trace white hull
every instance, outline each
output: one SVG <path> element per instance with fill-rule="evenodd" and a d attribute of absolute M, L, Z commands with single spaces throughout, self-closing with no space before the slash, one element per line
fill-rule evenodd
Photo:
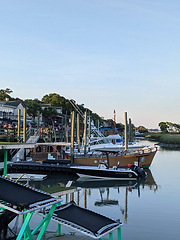
<path fill-rule="evenodd" d="M 128 178 L 112 178 L 108 177 L 94 176 L 82 174 L 77 173 L 77 174 L 81 179 L 79 180 L 90 178 L 94 179 L 109 180 L 137 180 L 137 178 L 130 178 L 132 179 Z"/>
<path fill-rule="evenodd" d="M 17 181 L 24 181 L 28 180 L 33 181 L 40 181 L 44 180 L 47 176 L 48 175 L 35 174 L 31 174 L 15 173 L 10 173 L 12 174 L 8 174 L 8 177 L 13 180 L 15 180 L 20 179 Z"/>

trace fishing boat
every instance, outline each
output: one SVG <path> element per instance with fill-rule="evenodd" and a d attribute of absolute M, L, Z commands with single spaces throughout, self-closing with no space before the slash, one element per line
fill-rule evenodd
<path fill-rule="evenodd" d="M 102 163 L 98 165 L 100 166 L 83 166 L 85 165 L 79 166 L 71 166 L 71 170 L 72 168 L 76 174 L 80 177 L 87 178 L 98 178 L 106 180 L 108 179 L 119 180 L 130 180 L 128 179 L 135 180 L 141 178 L 145 178 L 146 176 L 146 172 L 142 169 L 139 167 L 134 165 L 128 164 L 128 167 L 124 168 L 113 166 L 114 167 L 110 167 L 106 164 Z"/>
<path fill-rule="evenodd" d="M 107 152 L 106 150 L 104 151 L 97 151 L 85 154 L 83 153 L 78 154 L 74 153 L 73 159 L 69 154 L 63 154 L 63 149 L 59 150 L 58 146 L 62 145 L 63 148 L 65 146 L 61 143 L 37 143 L 38 147 L 38 148 L 33 151 L 30 152 L 31 159 L 34 161 L 47 161 L 50 163 L 59 164 L 61 163 L 66 164 L 72 163 L 84 165 L 94 166 L 98 166 L 101 162 L 107 163 L 107 153 L 109 157 L 109 167 L 118 166 L 123 167 L 127 167 L 128 163 L 130 163 L 133 165 L 138 165 L 144 168 L 149 168 L 157 151 L 157 147 L 155 144 L 153 147 L 149 147 L 141 149 L 132 149 L 117 151 L 111 151 Z M 53 150 L 51 146 L 51 145 L 53 144 Z M 49 157 L 51 154 L 51 158 Z"/>
<path fill-rule="evenodd" d="M 97 155 L 98 156 L 93 155 L 88 157 L 84 155 L 80 156 L 74 156 L 73 161 L 73 163 L 77 164 L 93 166 L 97 166 L 103 162 L 106 163 L 109 161 L 109 167 L 117 166 L 121 167 L 125 167 L 130 163 L 133 165 L 137 165 L 142 167 L 145 168 L 149 168 L 157 151 L 157 147 L 155 144 L 154 147 L 149 147 L 142 149 L 135 149 L 131 150 L 131 149 L 119 151 L 117 152 L 110 152 L 102 151 L 102 152 L 101 156 Z M 107 156 L 108 154 L 108 158 L 107 160 Z"/>

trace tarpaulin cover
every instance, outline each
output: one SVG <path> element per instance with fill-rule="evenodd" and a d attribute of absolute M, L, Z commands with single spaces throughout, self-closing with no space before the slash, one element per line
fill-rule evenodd
<path fill-rule="evenodd" d="M 73 225 L 74 224 L 75 224 L 84 229 L 89 231 L 95 236 L 101 235 L 107 233 L 107 231 L 117 228 L 122 224 L 118 222 L 107 217 L 94 212 L 76 205 L 74 201 L 71 201 L 70 203 L 62 205 L 57 207 L 53 215 L 58 222 L 58 219 L 63 221 L 64 220 L 68 222 Z"/>
<path fill-rule="evenodd" d="M 34 203 L 44 201 L 50 199 L 52 199 L 52 196 L 49 194 L 47 194 L 27 186 L 14 182 L 16 181 L 8 180 L 8 179 L 1 176 L 0 177 L 0 200 L 4 201 L 12 205 L 14 205 L 18 207 L 18 208 L 22 210 L 24 208 L 28 209 L 29 205 Z"/>

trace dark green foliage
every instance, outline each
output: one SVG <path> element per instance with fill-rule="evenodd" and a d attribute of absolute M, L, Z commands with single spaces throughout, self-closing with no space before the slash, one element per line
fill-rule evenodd
<path fill-rule="evenodd" d="M 13 100 L 15 99 L 10 96 L 10 95 L 13 91 L 8 88 L 4 89 L 6 90 L 2 89 L 0 91 L 0 101 L 5 101 L 7 99 L 12 101 Z"/>
<path fill-rule="evenodd" d="M 143 126 L 139 126 L 138 129 L 139 133 L 149 132 L 148 131 L 144 126 Z"/>
<path fill-rule="evenodd" d="M 38 117 L 38 112 L 41 113 L 42 111 L 41 104 L 39 100 L 35 99 L 36 100 L 26 100 L 27 107 L 27 111 L 28 115 L 33 117 L 33 122 L 35 118 L 37 115 Z"/>
<path fill-rule="evenodd" d="M 167 122 L 161 122 L 160 121 L 159 126 L 162 132 L 167 132 L 168 126 L 166 123 Z"/>
<path fill-rule="evenodd" d="M 118 128 L 118 131 L 123 132 L 125 127 L 122 123 L 116 123 L 116 128 Z"/>
<path fill-rule="evenodd" d="M 57 116 L 58 115 L 57 111 L 54 107 L 48 106 L 50 107 L 46 107 L 42 110 L 42 114 L 44 118 L 49 119 L 50 119 Z"/>

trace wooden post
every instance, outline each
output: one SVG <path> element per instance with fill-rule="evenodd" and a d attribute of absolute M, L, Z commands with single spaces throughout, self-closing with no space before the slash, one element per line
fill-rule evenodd
<path fill-rule="evenodd" d="M 70 201 L 74 201 L 74 193 L 70 193 Z"/>
<path fill-rule="evenodd" d="M 86 150 L 87 140 L 87 111 L 85 111 L 84 122 L 84 154 L 86 154 Z"/>
<path fill-rule="evenodd" d="M 23 110 L 23 142 L 26 142 L 26 107 L 24 107 Z"/>
<path fill-rule="evenodd" d="M 68 144 L 68 136 L 67 123 L 67 113 L 66 111 L 65 120 L 65 131 L 66 141 Z"/>
<path fill-rule="evenodd" d="M 79 191 L 77 191 L 77 200 L 76 204 L 79 205 L 80 200 Z"/>
<path fill-rule="evenodd" d="M 87 208 L 87 189 L 84 189 L 84 208 Z"/>
<path fill-rule="evenodd" d="M 79 113 L 77 113 L 77 140 L 78 148 L 78 152 L 80 152 L 80 126 L 79 117 Z"/>
<path fill-rule="evenodd" d="M 21 135 L 21 111 L 22 110 L 18 109 L 18 141 L 20 141 Z"/>
<path fill-rule="evenodd" d="M 89 123 L 88 126 L 89 126 L 88 131 L 88 150 L 90 153 L 90 139 L 91 135 L 90 137 L 91 129 L 91 119 L 89 115 L 88 122 Z"/>
<path fill-rule="evenodd" d="M 59 141 L 63 141 L 61 142 L 65 141 L 64 132 L 64 127 L 63 129 L 64 123 L 64 118 L 62 116 L 61 129 L 60 128 L 61 136 L 61 140 Z"/>
<path fill-rule="evenodd" d="M 71 114 L 71 163 L 75 162 L 74 161 L 74 110 Z"/>
<path fill-rule="evenodd" d="M 128 208 L 127 202 L 128 194 L 128 190 L 126 186 L 125 189 L 125 207 L 124 214 L 124 218 L 127 222 L 127 206 Z"/>
<path fill-rule="evenodd" d="M 131 122 L 131 118 L 129 118 L 129 142 L 132 142 L 132 130 L 131 127 L 132 129 Z"/>
<path fill-rule="evenodd" d="M 37 119 L 37 132 L 39 129 L 40 117 L 40 112 L 38 110 L 37 115 L 38 118 Z"/>
<path fill-rule="evenodd" d="M 125 128 L 124 132 L 125 136 L 125 150 L 129 149 L 128 148 L 127 134 L 127 112 L 124 113 L 125 121 Z"/>

